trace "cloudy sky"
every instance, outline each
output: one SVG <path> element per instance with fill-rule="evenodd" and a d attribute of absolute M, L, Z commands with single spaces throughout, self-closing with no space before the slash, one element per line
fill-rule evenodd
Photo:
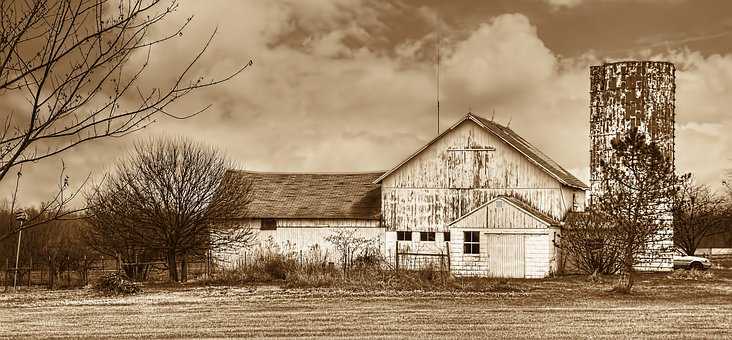
<path fill-rule="evenodd" d="M 219 31 L 199 71 L 212 76 L 222 75 L 253 58 L 254 66 L 224 85 L 196 93 L 177 109 L 190 113 L 208 104 L 214 105 L 205 113 L 183 122 L 161 118 L 155 125 L 133 136 L 84 145 L 62 156 L 74 185 L 90 173 L 98 179 L 137 139 L 161 135 L 184 135 L 221 148 L 242 168 L 266 171 L 324 171 L 335 172 L 387 170 L 436 135 L 435 99 L 436 91 L 435 53 L 438 40 L 442 57 L 440 73 L 441 127 L 445 128 L 470 111 L 506 124 L 586 182 L 589 159 L 589 66 L 624 59 L 668 60 L 677 64 L 676 159 L 678 171 L 695 173 L 697 180 L 719 189 L 725 171 L 732 165 L 732 1 L 638 0 L 368 1 L 351 0 L 337 1 L 203 1 L 183 0 L 176 14 L 160 30 L 173 29 L 188 16 L 194 15 L 193 22 L 182 38 L 155 49 L 149 77 L 164 78 L 179 71 L 217 26 Z M 61 157 L 25 167 L 18 199 L 24 204 L 36 204 L 55 189 Z M 10 180 L 1 189 L 9 196 Z"/>

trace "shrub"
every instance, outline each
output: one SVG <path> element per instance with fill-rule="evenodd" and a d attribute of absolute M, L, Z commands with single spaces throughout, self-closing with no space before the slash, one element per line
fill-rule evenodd
<path fill-rule="evenodd" d="M 276 280 L 285 280 L 288 275 L 288 267 L 285 259 L 278 257 L 271 257 L 267 258 L 263 265 L 263 272 L 269 275 L 271 279 Z"/>
<path fill-rule="evenodd" d="M 673 272 L 667 276 L 669 279 L 682 280 L 700 280 L 704 281 L 709 280 L 715 280 L 715 275 L 710 271 L 700 271 L 695 269 L 689 270 L 682 269 L 678 269 Z"/>
<path fill-rule="evenodd" d="M 142 291 L 140 287 L 132 281 L 122 272 L 115 272 L 113 273 L 106 274 L 99 278 L 94 288 L 98 291 L 109 294 L 116 294 L 127 295 L 139 293 Z"/>
<path fill-rule="evenodd" d="M 612 241 L 615 229 L 609 222 L 605 215 L 596 211 L 589 210 L 585 212 L 573 212 L 568 215 L 566 221 L 566 227 L 562 230 L 560 247 L 563 258 L 561 261 L 566 261 L 561 267 L 571 265 L 581 272 L 589 274 L 615 274 L 620 270 L 622 262 L 620 257 L 621 249 Z"/>

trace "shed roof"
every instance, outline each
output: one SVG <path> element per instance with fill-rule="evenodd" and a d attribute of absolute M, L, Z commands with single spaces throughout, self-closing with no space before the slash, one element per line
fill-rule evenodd
<path fill-rule="evenodd" d="M 234 183 L 245 190 L 250 184 L 250 203 L 238 213 L 240 218 L 317 218 L 362 219 L 376 220 L 380 219 L 381 201 L 380 185 L 372 183 L 384 172 L 354 173 L 282 173 L 256 172 L 240 170 L 229 170 L 227 174 L 226 183 Z"/>
<path fill-rule="evenodd" d="M 436 141 L 465 121 L 470 120 L 474 122 L 486 130 L 499 138 L 518 151 L 561 183 L 568 186 L 585 190 L 589 188 L 586 184 L 570 173 L 534 146 L 510 129 L 495 122 L 478 116 L 472 113 L 469 113 L 451 127 L 442 133 L 398 165 L 378 178 L 375 182 L 380 182 L 420 153 Z"/>

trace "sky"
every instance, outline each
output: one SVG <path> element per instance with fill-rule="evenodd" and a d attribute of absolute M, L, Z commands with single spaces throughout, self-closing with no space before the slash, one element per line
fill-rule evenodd
<path fill-rule="evenodd" d="M 173 30 L 191 14 L 194 19 L 182 37 L 152 49 L 151 64 L 145 79 L 168 79 L 181 70 L 216 28 L 215 39 L 196 71 L 209 77 L 222 76 L 253 59 L 254 65 L 227 83 L 195 93 L 174 108 L 182 115 L 212 104 L 208 111 L 184 121 L 160 117 L 155 124 L 133 135 L 87 143 L 61 156 L 25 166 L 18 194 L 20 205 L 38 205 L 56 190 L 62 161 L 74 188 L 88 176 L 97 181 L 139 141 L 158 136 L 185 136 L 224 150 L 239 168 L 263 171 L 294 172 L 351 172 L 388 170 L 437 135 L 436 102 L 437 93 L 436 52 L 440 48 L 439 95 L 442 130 L 470 111 L 507 125 L 586 183 L 589 177 L 589 66 L 623 59 L 671 61 L 676 65 L 676 170 L 693 173 L 697 181 L 719 189 L 726 170 L 732 166 L 732 1 L 642 0 L 380 1 L 342 0 L 200 1 L 182 0 L 177 11 L 159 27 L 160 34 Z M 7 198 L 15 181 L 5 180 L 0 187 Z"/>

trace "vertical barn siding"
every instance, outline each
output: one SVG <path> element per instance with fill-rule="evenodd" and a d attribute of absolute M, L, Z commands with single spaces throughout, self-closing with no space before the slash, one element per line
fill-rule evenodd
<path fill-rule="evenodd" d="M 485 227 L 494 229 L 503 228 L 545 228 L 547 224 L 540 221 L 535 217 L 517 208 L 513 205 L 509 203 L 499 199 L 486 206 L 486 223 Z"/>
<path fill-rule="evenodd" d="M 485 234 L 486 242 L 488 249 L 489 276 L 496 277 L 519 278 L 524 278 L 526 266 L 527 262 L 531 260 L 526 258 L 525 247 L 525 236 L 520 234 Z"/>
<path fill-rule="evenodd" d="M 512 147 L 470 120 L 466 120 L 413 158 L 382 181 L 382 217 L 387 230 L 419 230 L 442 231 L 447 224 L 475 209 L 489 200 L 501 195 L 510 195 L 518 197 L 548 215 L 561 220 L 571 207 L 562 190 L 570 190 Z M 462 151 L 449 149 L 483 148 L 493 147 L 496 151 Z"/>
<path fill-rule="evenodd" d="M 481 207 L 475 210 L 451 225 L 451 228 L 478 228 L 501 229 L 546 228 L 547 224 L 541 221 L 535 217 L 518 208 L 512 204 L 500 198 L 492 202 Z"/>
<path fill-rule="evenodd" d="M 420 232 L 412 232 L 412 241 L 398 241 L 399 249 L 400 253 L 438 254 L 449 254 L 453 251 L 452 247 L 447 245 L 442 232 L 437 232 L 435 236 L 435 241 L 420 241 Z M 384 231 L 384 244 L 385 248 L 383 253 L 387 262 L 391 264 L 395 264 L 395 254 L 397 243 L 396 232 L 390 231 Z M 404 268 L 410 268 L 409 263 L 419 261 L 424 262 L 434 261 L 438 262 L 441 260 L 437 257 L 402 256 L 401 263 Z"/>
<path fill-rule="evenodd" d="M 553 233 L 548 234 L 534 235 L 525 235 L 525 278 L 542 278 L 548 276 L 552 268 L 551 265 L 553 258 L 554 249 L 552 241 Z"/>
<path fill-rule="evenodd" d="M 382 249 L 384 242 L 384 229 L 378 220 L 332 219 L 276 219 L 277 230 L 260 230 L 261 224 L 260 218 L 240 221 L 241 228 L 250 227 L 255 234 L 255 238 L 250 247 L 231 252 L 216 254 L 224 263 L 235 264 L 244 261 L 245 256 L 251 260 L 253 254 L 274 245 L 281 253 L 289 253 L 299 258 L 301 251 L 304 257 L 316 252 L 334 263 L 338 261 L 337 253 L 332 244 L 326 238 L 340 230 L 347 229 L 357 229 L 355 236 L 375 240 L 375 245 Z"/>

